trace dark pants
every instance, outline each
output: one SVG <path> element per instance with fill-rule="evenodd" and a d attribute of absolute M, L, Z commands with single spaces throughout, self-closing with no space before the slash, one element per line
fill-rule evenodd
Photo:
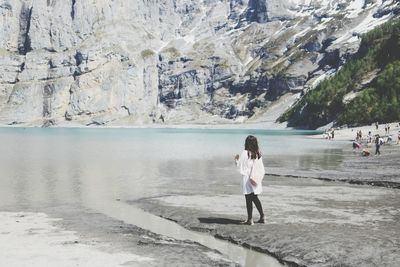
<path fill-rule="evenodd" d="M 253 207 L 252 203 L 254 202 L 255 205 L 257 209 L 260 214 L 260 217 L 263 217 L 264 215 L 261 203 L 259 199 L 258 200 L 258 196 L 253 193 L 249 194 L 247 194 L 245 195 L 246 201 L 246 205 L 248 217 L 248 220 L 252 219 L 252 215 Z"/>
<path fill-rule="evenodd" d="M 375 155 L 379 154 L 380 156 L 380 151 L 379 148 L 380 150 L 380 145 L 378 144 L 376 144 L 376 150 Z"/>

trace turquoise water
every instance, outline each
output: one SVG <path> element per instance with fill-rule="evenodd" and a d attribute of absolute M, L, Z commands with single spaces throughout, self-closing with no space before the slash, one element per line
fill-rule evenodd
<path fill-rule="evenodd" d="M 8 127 L 0 127 L 0 133 L 5 133 L 22 134 L 26 133 L 33 134 L 47 134 L 51 135 L 58 134 L 91 134 L 89 135 L 97 134 L 114 134 L 123 135 L 135 133 L 138 134 L 206 134 L 240 134 L 267 135 L 271 136 L 277 135 L 281 136 L 302 135 L 311 135 L 322 134 L 324 131 L 308 130 L 298 130 L 262 129 L 204 129 L 198 128 L 194 129 L 164 128 L 32 128 L 14 127 L 16 128 Z"/>
<path fill-rule="evenodd" d="M 299 154 L 310 148 L 321 148 L 326 146 L 326 142 L 322 143 L 302 138 L 302 136 L 321 133 L 316 131 L 276 130 L 241 130 L 211 129 L 89 129 L 67 128 L 0 128 L 0 136 L 7 147 L 14 149 L 18 147 L 19 151 L 23 152 L 22 144 L 39 149 L 47 149 L 53 146 L 60 146 L 59 153 L 71 151 L 71 147 L 80 147 L 84 149 L 104 150 L 101 146 L 107 147 L 117 154 L 133 152 L 130 156 L 146 157 L 150 159 L 155 158 L 163 158 L 167 159 L 177 157 L 184 159 L 225 156 L 229 156 L 233 153 L 239 153 L 242 148 L 246 136 L 251 134 L 258 137 L 261 149 L 266 155 L 277 154 Z M 84 153 L 84 151 L 75 151 L 75 153 Z M 32 153 L 26 150 L 26 154 Z"/>

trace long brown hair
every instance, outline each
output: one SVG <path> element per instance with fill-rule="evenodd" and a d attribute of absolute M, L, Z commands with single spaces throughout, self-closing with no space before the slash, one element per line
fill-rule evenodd
<path fill-rule="evenodd" d="M 249 158 L 254 159 L 259 159 L 261 156 L 261 152 L 260 154 L 257 138 L 254 136 L 250 135 L 246 138 L 245 143 L 245 150 L 247 150 L 249 154 Z"/>

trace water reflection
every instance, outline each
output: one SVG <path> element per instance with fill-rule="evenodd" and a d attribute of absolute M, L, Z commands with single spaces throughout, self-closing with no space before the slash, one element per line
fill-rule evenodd
<path fill-rule="evenodd" d="M 283 168 L 303 170 L 322 170 L 337 169 L 343 161 L 343 152 L 342 148 L 338 148 L 334 149 L 328 148 L 330 149 L 325 149 L 313 151 L 309 151 L 309 152 L 302 155 L 286 155 L 278 157 L 275 155 L 263 155 L 266 162 L 266 167 L 270 166 L 271 167 Z"/>
<path fill-rule="evenodd" d="M 235 186 L 240 183 L 231 157 L 243 149 L 243 140 L 247 135 L 246 131 L 230 132 L 225 130 L 220 132 L 190 131 L 169 130 L 121 131 L 116 130 L 48 129 L 0 129 L 1 145 L 4 152 L 0 156 L 1 180 L 0 198 L 4 205 L 28 205 L 32 207 L 44 205 L 60 205 L 64 203 L 81 203 L 88 197 L 100 196 L 113 198 L 136 199 L 153 195 L 178 193 L 190 194 L 202 192 L 218 193 L 218 189 L 224 191 L 226 186 Z M 336 168 L 342 160 L 341 148 L 323 140 L 304 139 L 298 136 L 262 135 L 259 137 L 266 167 L 274 167 L 302 169 L 325 169 Z"/>

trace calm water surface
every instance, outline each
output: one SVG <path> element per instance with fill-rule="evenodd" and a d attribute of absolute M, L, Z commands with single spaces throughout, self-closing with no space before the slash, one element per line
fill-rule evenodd
<path fill-rule="evenodd" d="M 144 129 L 76 129 L 2 128 L 0 132 L 0 145 L 2 152 L 0 156 L 0 197 L 2 205 L 25 205 L 32 206 L 50 203 L 82 202 L 86 198 L 100 194 L 113 198 L 136 199 L 154 195 L 180 192 L 195 193 L 200 190 L 199 185 L 205 185 L 204 181 L 211 180 L 222 185 L 233 179 L 239 180 L 232 162 L 233 155 L 242 151 L 245 137 L 249 134 L 254 134 L 258 137 L 264 157 L 266 167 L 282 167 L 306 169 L 315 168 L 333 168 L 340 162 L 341 149 L 336 144 L 322 140 L 306 139 L 303 135 L 313 133 L 305 131 L 220 130 Z M 193 181 L 179 188 L 179 183 L 181 179 Z"/>
<path fill-rule="evenodd" d="M 221 194 L 235 190 L 240 194 L 240 180 L 233 163 L 233 154 L 239 154 L 243 149 L 244 140 L 249 133 L 258 136 L 266 167 L 298 168 L 303 169 L 334 168 L 341 162 L 341 145 L 324 140 L 308 139 L 303 136 L 314 133 L 306 131 L 255 130 L 147 129 L 81 129 L 1 128 L 0 133 L 0 209 L 17 210 L 26 209 L 45 210 L 45 207 L 71 205 L 94 209 L 112 217 L 145 226 L 147 221 L 140 222 L 126 215 L 127 204 L 115 204 L 115 199 L 130 200 L 167 194 Z M 154 231 L 163 226 L 153 218 L 155 224 Z M 136 214 L 141 211 L 131 210 Z M 118 209 L 125 211 L 118 213 Z"/>

